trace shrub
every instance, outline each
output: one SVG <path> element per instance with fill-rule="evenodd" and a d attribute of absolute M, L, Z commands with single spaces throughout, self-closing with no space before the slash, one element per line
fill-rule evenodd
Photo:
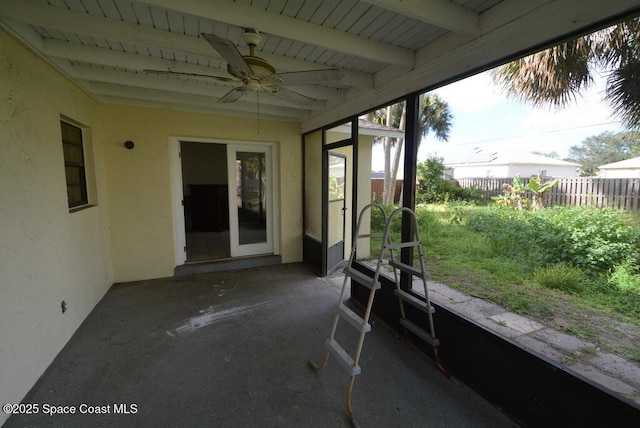
<path fill-rule="evenodd" d="M 433 203 L 445 203 L 449 201 L 459 201 L 463 200 L 479 202 L 483 200 L 485 193 L 475 187 L 469 188 L 463 188 L 443 178 L 445 170 L 442 158 L 432 157 L 417 165 L 417 172 L 418 184 L 416 192 L 416 202 L 420 204 Z"/>
<path fill-rule="evenodd" d="M 607 274 L 616 266 L 622 264 L 628 256 L 640 258 L 640 231 L 623 223 L 621 213 L 607 209 L 596 209 L 581 207 L 554 207 L 533 211 L 517 211 L 495 206 L 469 217 L 467 225 L 489 237 L 498 251 L 506 257 L 517 258 L 532 267 L 560 263 L 566 263 L 580 268 L 590 275 Z"/>
<path fill-rule="evenodd" d="M 627 258 L 624 262 L 614 267 L 611 274 L 608 279 L 608 283 L 612 286 L 621 291 L 640 295 L 640 267 L 631 258 Z"/>
<path fill-rule="evenodd" d="M 558 256 L 561 261 L 565 261 L 582 268 L 590 274 L 606 274 L 616 266 L 621 264 L 629 257 L 637 258 L 640 253 L 640 230 L 627 225 L 622 219 L 622 213 L 609 209 L 598 209 L 583 207 L 554 207 L 538 212 L 543 216 L 557 226 L 557 232 L 562 235 L 563 247 Z"/>
<path fill-rule="evenodd" d="M 534 280 L 540 285 L 547 288 L 558 289 L 570 292 L 580 292 L 584 288 L 584 284 L 587 279 L 582 270 L 566 263 L 559 263 L 537 268 L 533 272 Z"/>

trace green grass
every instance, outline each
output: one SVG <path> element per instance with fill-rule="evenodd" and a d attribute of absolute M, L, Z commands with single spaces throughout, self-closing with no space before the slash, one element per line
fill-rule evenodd
<path fill-rule="evenodd" d="M 565 330 L 606 350 L 636 361 L 640 361 L 640 338 L 637 332 L 640 325 L 640 294 L 611 283 L 616 267 L 629 263 L 628 259 L 615 259 L 621 248 L 626 255 L 638 250 L 639 241 L 634 241 L 640 234 L 640 215 L 626 213 L 621 215 L 607 211 L 601 213 L 584 210 L 566 211 L 556 208 L 543 213 L 530 214 L 519 212 L 494 211 L 494 207 L 482 207 L 467 205 L 446 204 L 424 206 L 416 208 L 425 258 L 432 279 L 449 285 L 467 293 L 499 304 L 509 311 L 529 316 L 541 323 Z M 618 281 L 640 282 L 638 272 L 627 267 L 623 271 L 618 267 Z M 626 333 L 619 336 L 611 332 L 618 329 L 616 322 L 631 326 Z M 377 254 L 380 243 L 378 239 L 372 246 L 372 254 Z M 560 327 L 553 322 L 560 318 L 570 327 Z M 400 226 L 394 226 L 394 239 L 399 240 Z M 469 227 L 472 222 L 480 223 L 480 227 Z M 600 244 L 603 254 L 598 253 Z"/>

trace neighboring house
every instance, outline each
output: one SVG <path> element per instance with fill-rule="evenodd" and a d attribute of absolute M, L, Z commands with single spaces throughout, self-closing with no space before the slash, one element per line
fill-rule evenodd
<path fill-rule="evenodd" d="M 463 153 L 457 152 L 443 157 L 448 177 L 455 179 L 477 177 L 505 178 L 518 176 L 525 177 L 534 177 L 539 176 L 556 178 L 573 177 L 578 173 L 579 164 L 551 158 L 531 153 L 521 152 L 487 152 L 480 149 L 475 149 Z"/>
<path fill-rule="evenodd" d="M 597 174 L 599 177 L 606 178 L 640 178 L 640 157 L 636 157 L 629 159 L 599 166 Z"/>

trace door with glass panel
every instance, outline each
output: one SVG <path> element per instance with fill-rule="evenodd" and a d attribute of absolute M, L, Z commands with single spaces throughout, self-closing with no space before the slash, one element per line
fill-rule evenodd
<path fill-rule="evenodd" d="M 344 155 L 333 152 L 328 152 L 328 164 L 329 168 L 328 175 L 328 219 L 327 270 L 330 272 L 337 268 L 345 258 L 345 232 L 346 212 L 347 208 L 346 203 L 346 189 L 347 159 Z"/>
<path fill-rule="evenodd" d="M 273 253 L 273 223 L 272 180 L 271 146 L 230 144 L 227 148 L 228 176 L 229 188 L 229 214 L 230 252 L 233 257 Z"/>

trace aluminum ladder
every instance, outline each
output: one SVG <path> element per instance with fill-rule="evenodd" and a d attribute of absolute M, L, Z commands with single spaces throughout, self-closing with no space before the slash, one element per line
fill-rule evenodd
<path fill-rule="evenodd" d="M 411 209 L 405 207 L 397 208 L 389 217 L 381 205 L 373 203 L 363 208 L 359 216 L 348 264 L 344 269 L 344 278 L 340 296 L 335 311 L 331 333 L 324 343 L 327 350 L 320 365 L 309 360 L 310 366 L 318 372 L 325 368 L 331 355 L 335 357 L 350 376 L 347 389 L 346 402 L 347 414 L 353 426 L 358 426 L 353 414 L 351 398 L 355 377 L 361 373 L 359 361 L 366 333 L 372 330 L 369 320 L 376 291 L 382 287 L 379 278 L 383 265 L 387 264 L 392 267 L 396 288 L 394 292 L 399 299 L 401 319 L 400 323 L 405 329 L 405 339 L 409 331 L 433 346 L 437 367 L 448 377 L 449 375 L 440 360 L 438 348 L 440 343 L 436 336 L 432 315 L 435 311 L 430 302 L 427 285 L 428 273 L 425 268 L 422 248 L 416 216 Z M 376 262 L 376 268 L 372 278 L 352 268 L 357 248 L 357 243 L 360 238 L 382 237 L 381 249 Z M 343 302 L 347 287 L 353 280 L 370 290 L 363 318 L 346 306 Z M 355 353 L 353 357 L 334 339 L 340 319 L 344 319 L 360 333 Z M 391 230 L 395 216 L 406 211 L 412 220 L 413 237 L 411 241 L 396 243 L 392 243 Z M 365 212 L 374 208 L 379 209 L 382 213 L 385 224 L 384 232 L 378 233 L 360 234 L 360 228 Z M 424 289 L 425 301 L 401 289 L 400 280 L 402 272 L 421 279 Z M 405 302 L 428 314 L 429 331 L 408 320 L 406 315 Z M 397 261 L 395 253 L 404 248 L 417 248 L 420 262 L 419 268 Z M 385 262 L 385 256 L 388 252 L 388 258 Z"/>
<path fill-rule="evenodd" d="M 394 278 L 396 287 L 394 293 L 399 299 L 401 317 L 398 323 L 405 328 L 405 339 L 408 339 L 408 332 L 412 333 L 433 347 L 435 362 L 442 373 L 449 377 L 449 373 L 445 369 L 440 359 L 439 350 L 440 340 L 436 337 L 433 316 L 435 310 L 430 301 L 427 283 L 429 274 L 425 267 L 424 257 L 417 219 L 415 212 L 407 207 L 399 207 L 389 216 L 386 227 L 383 252 L 388 250 L 388 263 L 393 269 Z M 412 236 L 410 240 L 397 243 L 392 243 L 390 231 L 395 217 L 405 212 L 409 218 L 410 216 Z M 414 276 L 421 280 L 424 294 L 424 300 L 421 299 L 406 291 L 401 289 L 400 282 L 402 272 L 408 274 L 412 285 Z M 408 304 L 427 314 L 429 326 L 428 331 L 411 321 L 407 317 L 405 304 Z M 418 253 L 419 266 L 415 266 L 401 262 L 400 257 L 396 258 L 396 253 L 406 248 L 417 249 Z"/>
<path fill-rule="evenodd" d="M 309 360 L 310 367 L 318 371 L 324 369 L 328 363 L 330 355 L 334 356 L 348 373 L 350 377 L 347 389 L 346 406 L 348 416 L 353 426 L 358 426 L 354 418 L 351 403 L 351 395 L 354 385 L 355 377 L 362 372 L 359 363 L 365 336 L 371 329 L 369 322 L 375 292 L 382 287 L 378 279 L 382 268 L 385 245 L 385 239 L 388 240 L 387 219 L 387 213 L 381 205 L 373 203 L 364 207 L 360 212 L 353 240 L 348 264 L 343 270 L 344 278 L 340 296 L 334 314 L 333 324 L 329 336 L 325 341 L 326 352 L 320 365 Z M 365 238 L 383 237 L 383 242 L 377 259 L 375 272 L 372 278 L 354 269 L 353 265 L 356 255 L 358 240 Z M 353 280 L 371 290 L 368 299 L 363 318 L 345 305 L 343 301 L 345 297 L 347 287 Z M 341 318 L 359 332 L 356 350 L 353 357 L 334 339 Z M 360 234 L 360 229 L 365 213 L 374 209 L 379 209 L 382 213 L 385 225 L 385 232 Z"/>

